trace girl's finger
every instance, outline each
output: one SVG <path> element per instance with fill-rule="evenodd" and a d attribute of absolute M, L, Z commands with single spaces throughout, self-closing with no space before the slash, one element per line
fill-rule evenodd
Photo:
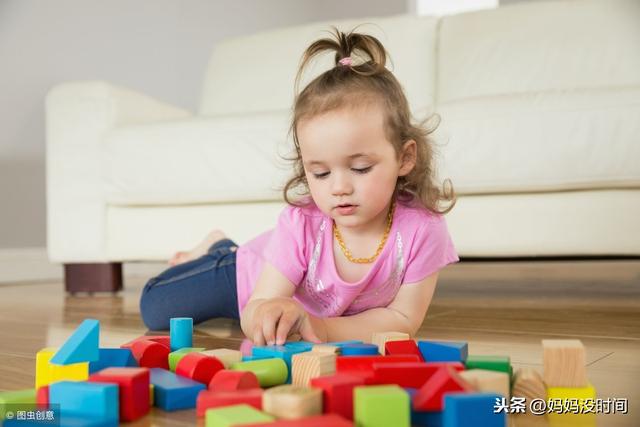
<path fill-rule="evenodd" d="M 282 314 L 282 309 L 276 309 L 278 310 L 268 312 L 263 316 L 262 321 L 262 332 L 266 345 L 271 345 L 275 344 L 276 340 L 276 326 Z"/>
<path fill-rule="evenodd" d="M 291 330 L 299 318 L 299 314 L 295 311 L 285 311 L 279 321 L 277 326 L 276 341 L 276 345 L 281 345 L 285 343 L 288 335 Z"/>

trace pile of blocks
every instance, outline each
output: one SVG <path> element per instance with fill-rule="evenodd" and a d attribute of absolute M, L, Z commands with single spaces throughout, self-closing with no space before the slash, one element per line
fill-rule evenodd
<path fill-rule="evenodd" d="M 507 422 L 505 411 L 496 413 L 496 403 L 512 397 L 541 398 L 595 397 L 595 389 L 586 381 L 584 348 L 578 340 L 544 340 L 544 379 L 531 369 L 513 373 L 509 357 L 469 355 L 467 342 L 416 341 L 401 332 L 374 333 L 371 343 L 354 341 L 319 344 L 297 341 L 278 346 L 253 347 L 250 356 L 236 350 L 195 348 L 192 341 L 193 325 L 191 318 L 171 318 L 170 336 L 142 336 L 117 348 L 99 348 L 99 324 L 97 320 L 86 319 L 60 349 L 46 348 L 37 353 L 35 389 L 0 393 L 0 421 L 4 418 L 12 403 L 19 403 L 29 409 L 57 408 L 57 425 L 103 427 L 137 420 L 147 415 L 152 405 L 168 412 L 195 408 L 207 427 L 258 426 L 343 427 L 350 426 L 505 427 Z M 41 420 L 19 420 L 14 417 L 5 418 L 4 426 L 47 425 Z"/>

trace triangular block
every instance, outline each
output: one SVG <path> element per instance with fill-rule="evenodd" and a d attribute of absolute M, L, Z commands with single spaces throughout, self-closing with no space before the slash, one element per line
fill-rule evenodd
<path fill-rule="evenodd" d="M 54 364 L 65 365 L 82 362 L 91 362 L 99 360 L 99 321 L 94 319 L 86 319 L 80 325 L 55 354 L 50 362 Z"/>

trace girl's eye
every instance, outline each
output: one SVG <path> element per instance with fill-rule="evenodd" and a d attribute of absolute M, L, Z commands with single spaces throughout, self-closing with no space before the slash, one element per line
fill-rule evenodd
<path fill-rule="evenodd" d="M 360 168 L 352 168 L 353 171 L 360 174 L 364 174 L 369 172 L 372 168 L 372 166 L 368 166 L 370 167 Z"/>
<path fill-rule="evenodd" d="M 322 173 L 313 173 L 313 176 L 317 179 L 321 179 L 326 178 L 329 174 L 329 172 L 326 172 Z"/>

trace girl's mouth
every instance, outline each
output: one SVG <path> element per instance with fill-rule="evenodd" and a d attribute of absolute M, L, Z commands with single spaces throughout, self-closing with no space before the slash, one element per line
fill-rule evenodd
<path fill-rule="evenodd" d="M 350 215 L 354 213 L 357 207 L 357 205 L 345 204 L 341 205 L 337 205 L 336 209 L 340 215 Z"/>

